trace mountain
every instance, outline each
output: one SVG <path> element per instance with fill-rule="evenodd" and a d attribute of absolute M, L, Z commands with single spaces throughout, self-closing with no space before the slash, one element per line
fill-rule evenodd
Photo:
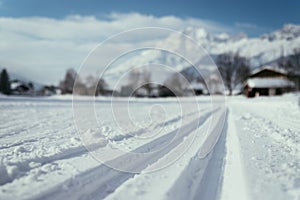
<path fill-rule="evenodd" d="M 218 55 L 222 53 L 231 52 L 238 52 L 242 56 L 249 58 L 253 67 L 278 59 L 282 54 L 283 52 L 285 56 L 292 54 L 294 48 L 300 48 L 300 25 L 287 24 L 283 28 L 257 38 L 248 38 L 246 34 L 242 33 L 230 36 L 225 33 L 215 35 L 204 32 L 203 28 L 191 30 L 187 32 L 183 31 L 194 39 L 208 51 L 210 55 Z"/>
<path fill-rule="evenodd" d="M 270 33 L 254 38 L 249 38 L 245 33 L 241 33 L 233 35 L 230 35 L 226 33 L 214 34 L 208 33 L 204 28 L 187 28 L 181 32 L 192 38 L 208 52 L 212 59 L 214 59 L 220 54 L 230 52 L 237 52 L 242 56 L 247 57 L 250 61 L 252 69 L 266 63 L 272 63 L 283 55 L 286 56 L 292 54 L 294 48 L 300 48 L 300 25 L 287 24 L 280 29 Z M 188 62 L 182 58 L 176 55 L 173 55 L 165 51 L 150 50 L 146 50 L 108 71 L 107 75 L 116 77 L 123 74 L 134 66 L 140 66 L 149 63 L 161 63 L 180 71 L 190 66 Z M 195 62 L 202 59 L 204 55 L 200 55 L 193 45 L 183 36 L 181 34 L 173 33 L 165 39 L 157 43 L 158 48 L 162 46 L 169 51 L 175 51 L 180 50 L 185 57 L 187 55 Z"/>
<path fill-rule="evenodd" d="M 300 26 L 295 25 L 291 24 L 287 24 L 281 29 L 273 32 L 269 34 L 263 35 L 262 38 L 266 38 L 271 41 L 278 40 L 292 40 L 300 36 Z"/>

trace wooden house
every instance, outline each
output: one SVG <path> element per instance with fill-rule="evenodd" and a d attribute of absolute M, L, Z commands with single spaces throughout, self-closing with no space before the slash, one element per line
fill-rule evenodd
<path fill-rule="evenodd" d="M 294 83 L 289 80 L 286 73 L 284 71 L 267 66 L 266 66 L 252 72 L 245 84 L 245 95 L 248 97 L 261 96 L 265 96 L 280 95 L 286 92 L 287 92 L 291 91 L 294 87 Z"/>

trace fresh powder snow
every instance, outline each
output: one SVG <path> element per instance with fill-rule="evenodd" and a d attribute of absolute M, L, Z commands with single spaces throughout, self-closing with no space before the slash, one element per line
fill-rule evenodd
<path fill-rule="evenodd" d="M 143 128 L 137 128 L 128 127 L 129 132 L 125 134 L 115 125 L 108 97 L 96 98 L 95 107 L 99 128 L 91 127 L 88 131 L 94 141 L 98 141 L 96 148 L 116 147 L 125 152 L 149 152 L 157 149 L 158 154 L 148 155 L 146 164 L 132 161 L 127 166 L 141 168 L 139 173 L 122 172 L 100 162 L 93 154 L 89 153 L 75 126 L 73 117 L 72 96 L 58 96 L 43 98 L 9 97 L 1 96 L 0 103 L 1 114 L 0 151 L 0 199 L 159 199 L 222 199 L 226 200 L 241 199 L 300 199 L 300 122 L 299 94 L 288 94 L 280 97 L 259 97 L 251 100 L 241 96 L 227 97 L 226 103 L 227 107 L 221 127 L 217 127 L 220 134 L 210 152 L 208 144 L 216 127 L 214 121 L 219 121 L 212 114 L 218 111 L 211 106 L 211 98 L 207 96 L 197 97 L 199 112 L 193 107 L 189 98 L 183 98 L 182 103 L 188 105 L 184 115 L 179 114 L 180 108 L 177 101 L 171 98 L 163 99 L 133 99 L 130 103 L 134 118 L 146 127 L 151 121 L 153 130 L 159 133 L 146 139 L 136 138 L 143 136 Z M 162 151 L 158 147 L 173 138 L 172 133 L 181 128 L 183 135 L 177 139 L 176 145 L 189 141 L 193 141 L 189 147 L 183 153 L 172 147 Z M 159 107 L 152 107 L 159 104 L 164 106 L 165 111 L 164 121 L 154 120 L 149 120 L 149 115 L 144 115 L 150 110 L 160 112 Z M 176 153 L 181 155 L 169 164 L 157 170 L 152 171 L 159 163 L 168 162 L 169 155 Z M 116 100 L 118 106 L 128 106 L 128 102 L 121 99 Z M 88 101 L 89 97 L 80 97 L 83 105 Z M 118 156 L 115 160 L 123 161 Z M 195 119 L 199 125 L 195 127 Z"/>

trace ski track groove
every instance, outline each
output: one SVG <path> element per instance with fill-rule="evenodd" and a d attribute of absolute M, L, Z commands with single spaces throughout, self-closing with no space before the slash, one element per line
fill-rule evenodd
<path fill-rule="evenodd" d="M 199 149 L 198 153 L 190 159 L 190 162 L 181 173 L 179 177 L 167 193 L 169 199 L 176 200 L 186 199 L 205 200 L 209 199 L 211 200 L 218 199 L 221 191 L 222 183 L 222 176 L 225 163 L 226 146 L 225 148 L 226 137 L 228 126 L 228 112 L 227 110 L 224 127 L 223 126 L 221 130 L 217 130 L 221 127 L 214 127 L 213 133 L 218 133 L 220 134 L 217 140 L 216 144 L 213 145 L 212 150 L 209 154 L 202 158 L 200 157 L 199 153 L 203 145 Z M 183 190 L 182 187 L 188 187 Z M 211 135 L 206 136 L 211 138 Z M 221 120 L 221 117 L 218 119 Z"/>
<path fill-rule="evenodd" d="M 168 125 L 173 124 L 177 122 L 186 117 L 192 116 L 200 112 L 198 111 L 197 111 L 186 114 L 182 117 L 179 116 L 175 117 L 172 118 L 165 122 L 160 123 L 154 126 L 154 129 Z M 144 129 L 140 129 L 138 130 L 133 132 L 129 134 L 121 135 L 117 135 L 112 138 L 113 141 L 122 141 L 120 140 L 131 138 L 137 135 L 143 134 L 142 133 L 146 130 Z M 203 111 L 207 110 L 208 109 L 203 109 L 199 111 Z"/>
<path fill-rule="evenodd" d="M 110 168 L 105 165 L 101 164 L 101 165 L 86 171 L 71 178 L 57 185 L 53 189 L 48 190 L 43 193 L 33 197 L 33 199 L 64 199 L 68 198 L 75 199 L 91 199 L 97 196 L 97 199 L 102 199 L 112 192 L 117 188 L 124 182 L 130 178 L 131 178 L 136 174 L 130 173 L 120 172 Z M 211 115 L 214 111 L 210 111 L 199 118 L 179 128 L 183 130 L 184 134 L 173 143 L 173 145 L 169 145 L 164 151 L 161 151 L 155 156 L 146 157 L 138 162 L 130 162 L 135 164 L 133 165 L 129 165 L 129 167 L 134 169 L 138 168 L 142 170 L 155 162 L 160 158 L 165 155 L 172 150 L 174 146 L 178 145 L 182 140 L 194 130 L 204 123 Z M 160 147 L 162 143 L 169 140 L 172 135 L 178 130 L 176 129 L 136 149 L 134 152 L 144 152 L 157 147 Z M 126 155 L 122 156 L 108 162 L 120 164 L 124 164 L 128 163 Z M 84 190 L 84 193 L 80 192 Z"/>
<path fill-rule="evenodd" d="M 79 147 L 75 147 L 66 149 L 62 149 L 63 151 L 53 155 L 47 156 L 37 157 L 29 159 L 27 159 L 21 162 L 11 162 L 9 163 L 13 165 L 24 166 L 28 166 L 29 163 L 32 162 L 40 163 L 40 165 L 35 167 L 25 167 L 29 170 L 23 171 L 16 179 L 8 180 L 0 185 L 4 185 L 12 182 L 25 176 L 29 172 L 35 169 L 40 168 L 46 164 L 48 164 L 52 163 L 56 161 L 69 159 L 82 156 L 88 153 L 86 147 L 82 146 L 77 146 Z M 39 142 L 40 139 L 44 138 L 48 138 L 46 133 L 46 136 L 41 137 L 37 139 L 30 139 L 16 142 L 16 143 L 9 146 L 4 146 L 0 147 L 0 149 L 6 149 L 19 146 L 24 144 L 26 142 L 30 143 L 35 142 Z M 180 120 L 181 118 L 178 119 L 178 116 L 170 119 L 165 123 L 171 124 L 176 122 Z M 164 142 L 168 141 L 173 134 L 166 134 L 160 137 L 164 138 Z M 121 136 L 131 136 L 129 137 L 124 137 L 121 139 L 129 139 L 133 137 L 133 134 L 126 134 Z M 187 114 L 183 117 L 185 117 L 194 115 L 199 112 L 192 112 Z M 114 141 L 118 141 L 121 140 L 120 137 L 116 136 L 111 140 L 117 139 Z M 108 142 L 105 143 L 96 147 L 99 148 L 103 147 L 108 144 L 106 143 Z M 154 128 L 157 128 L 163 125 L 164 125 L 164 123 L 160 123 Z M 207 110 L 208 109 L 204 109 L 200 111 Z M 148 145 L 152 144 L 151 141 Z M 65 128 L 69 130 L 69 127 Z M 168 137 L 165 136 L 168 135 Z M 155 145 L 158 146 L 160 145 Z"/>

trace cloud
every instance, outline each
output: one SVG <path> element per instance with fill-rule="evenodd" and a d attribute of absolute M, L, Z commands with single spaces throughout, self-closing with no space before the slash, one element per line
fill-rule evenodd
<path fill-rule="evenodd" d="M 272 29 L 268 27 L 259 26 L 255 24 L 251 23 L 243 22 L 236 22 L 234 25 L 236 28 L 238 30 L 252 34 L 251 33 L 257 34 L 258 33 L 265 33 L 271 31 Z"/>
<path fill-rule="evenodd" d="M 157 17 L 150 15 L 144 15 L 137 13 L 112 13 L 101 19 L 91 16 L 84 16 L 76 15 L 68 16 L 63 19 L 57 19 L 42 17 L 14 18 L 4 17 L 0 17 L 0 35 L 1 39 L 0 48 L 0 66 L 6 66 L 9 70 L 33 80 L 43 83 L 50 83 L 57 84 L 59 80 L 63 77 L 66 69 L 72 67 L 77 69 L 88 54 L 95 46 L 110 36 L 129 29 L 144 27 L 159 27 L 170 28 L 176 30 L 182 30 L 187 27 L 202 27 L 212 33 L 219 32 L 234 32 L 231 28 L 221 24 L 211 21 L 192 18 L 181 18 L 173 16 L 167 16 Z M 135 35 L 115 45 L 114 50 L 117 51 L 125 46 L 134 48 L 137 43 L 147 44 L 154 36 L 146 33 L 139 35 Z M 159 40 L 167 36 L 158 32 L 155 39 Z M 105 60 L 105 56 L 116 52 L 107 51 L 105 55 L 101 55 Z"/>
<path fill-rule="evenodd" d="M 237 27 L 246 28 L 252 29 L 256 29 L 259 27 L 255 24 L 247 23 L 236 22 L 235 24 Z"/>

